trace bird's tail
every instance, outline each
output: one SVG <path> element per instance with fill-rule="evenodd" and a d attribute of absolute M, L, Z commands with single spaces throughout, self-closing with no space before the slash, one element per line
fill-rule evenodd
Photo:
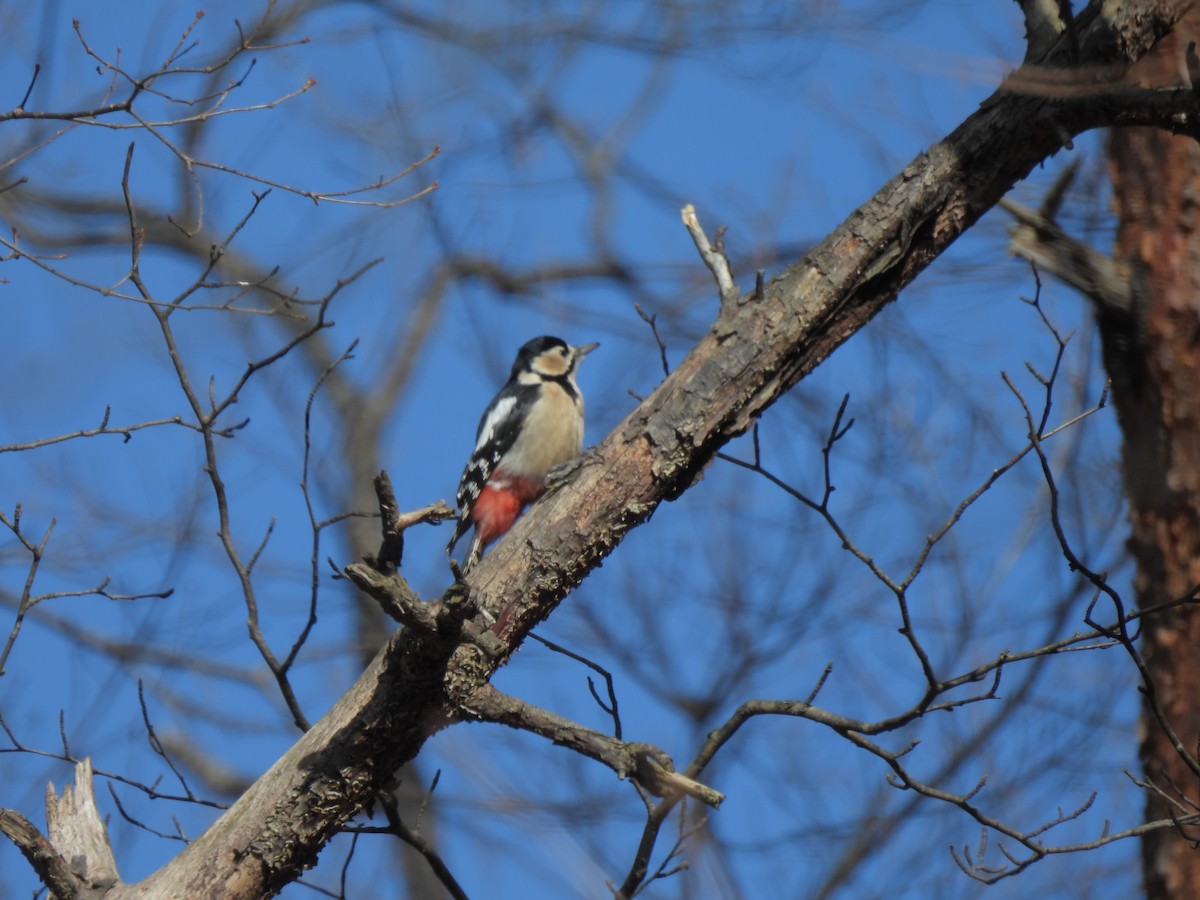
<path fill-rule="evenodd" d="M 454 530 L 451 538 L 446 547 L 445 551 L 448 556 L 452 555 L 455 547 L 458 542 L 466 532 L 470 525 L 467 515 L 460 515 L 456 521 Z"/>
<path fill-rule="evenodd" d="M 480 529 L 477 526 L 460 570 L 465 573 L 477 563 L 481 557 L 484 548 Z M 454 547 L 470 527 L 471 523 L 468 516 L 463 516 L 457 521 L 454 532 L 446 548 L 446 554 L 449 556 L 453 554 Z"/>
<path fill-rule="evenodd" d="M 479 529 L 476 529 L 472 539 L 467 553 L 463 563 L 462 570 L 464 574 L 470 570 L 480 559 L 483 551 L 483 543 Z"/>

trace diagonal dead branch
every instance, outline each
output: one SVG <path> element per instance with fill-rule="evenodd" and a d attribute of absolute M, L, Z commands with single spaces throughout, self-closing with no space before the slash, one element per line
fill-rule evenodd
<path fill-rule="evenodd" d="M 725 796 L 684 774 L 675 772 L 673 763 L 665 752 L 649 744 L 623 741 L 585 727 L 548 711 L 498 691 L 489 684 L 483 684 L 462 700 L 460 707 L 467 717 L 503 725 L 537 734 L 608 766 L 622 779 L 632 778 L 656 796 L 691 796 L 712 807 L 719 807 Z"/>
<path fill-rule="evenodd" d="M 1044 210 L 1034 210 L 1006 197 L 998 205 L 1014 217 L 1017 223 L 1010 233 L 1009 253 L 1028 261 L 1084 294 L 1103 310 L 1126 313 L 1132 308 L 1131 287 L 1127 278 L 1121 275 L 1111 258 L 1069 235 Z"/>
<path fill-rule="evenodd" d="M 0 809 L 0 831 L 12 841 L 47 887 L 58 897 L 74 897 L 83 886 L 81 882 L 64 859 L 28 819 L 14 810 Z"/>

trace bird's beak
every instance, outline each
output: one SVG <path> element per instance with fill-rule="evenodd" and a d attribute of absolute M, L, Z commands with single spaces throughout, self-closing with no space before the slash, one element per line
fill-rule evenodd
<path fill-rule="evenodd" d="M 574 348 L 577 361 L 580 360 L 592 351 L 599 347 L 598 343 L 595 342 Z"/>

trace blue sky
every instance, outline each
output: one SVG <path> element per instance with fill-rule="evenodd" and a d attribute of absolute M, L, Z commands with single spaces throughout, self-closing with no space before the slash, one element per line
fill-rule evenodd
<path fill-rule="evenodd" d="M 314 298 L 371 258 L 383 260 L 336 299 L 327 345 L 336 353 L 360 340 L 343 372 L 355 385 L 372 385 L 396 351 L 394 340 L 447 248 L 521 268 L 587 258 L 604 245 L 640 272 L 641 294 L 602 282 L 558 282 L 517 298 L 468 280 L 451 287 L 415 360 L 414 378 L 387 421 L 385 461 L 406 507 L 451 497 L 480 413 L 524 339 L 545 332 L 603 344 L 582 370 L 590 442 L 601 439 L 660 378 L 657 351 L 633 301 L 657 314 L 675 363 L 715 315 L 715 292 L 679 221 L 679 205 L 692 201 L 710 231 L 723 224 L 740 284 L 752 285 L 754 260 L 814 243 L 914 155 L 966 117 L 1023 54 L 1017 6 L 1011 3 L 861 4 L 810 12 L 810 28 L 746 33 L 718 20 L 702 46 L 659 63 L 630 48 L 531 43 L 523 71 L 500 41 L 493 58 L 378 19 L 365 7 L 336 5 L 303 21 L 305 44 L 262 53 L 234 103 L 261 104 L 317 81 L 289 103 L 219 119 L 200 145 L 207 158 L 277 181 L 323 191 L 347 190 L 398 170 L 440 145 L 438 158 L 382 195 L 395 200 L 438 180 L 432 196 L 391 210 L 343 206 L 273 190 L 233 246 L 280 272 L 278 284 Z M 50 619 L 262 676 L 236 582 L 222 558 L 196 435 L 166 426 L 122 442 L 112 436 L 0 456 L 0 509 L 22 503 L 24 527 L 35 535 L 57 522 L 37 588 L 76 591 L 110 574 L 122 594 L 175 588 L 170 600 L 111 603 L 95 598 L 48 600 L 31 616 L 0 684 L 0 712 L 26 746 L 57 749 L 60 709 L 72 750 L 146 781 L 171 775 L 146 747 L 135 682 L 142 676 L 155 725 L 254 777 L 296 737 L 276 694 L 221 674 L 131 663 L 73 647 Z M 878 719 L 912 702 L 918 684 L 891 599 L 814 516 L 750 473 L 717 462 L 684 498 L 664 506 L 538 630 L 614 670 L 627 738 L 656 742 L 682 763 L 740 699 L 805 697 L 828 662 L 835 667 L 820 702 L 844 714 Z M 821 447 L 843 393 L 856 424 L 834 454 L 837 515 L 888 570 L 905 570 L 930 532 L 1023 441 L 1024 424 L 1001 369 L 1034 395 L 1025 360 L 1048 370 L 1055 346 L 1021 298 L 1035 291 L 1027 266 L 1006 257 L 1003 216 L 994 212 L 762 421 L 764 463 L 811 495 L 821 491 Z M 650 896 L 815 896 L 855 839 L 881 829 L 860 867 L 833 896 L 974 896 L 983 890 L 958 872 L 945 849 L 979 837 L 963 813 L 909 799 L 886 785 L 883 765 L 808 722 L 755 722 L 707 775 L 730 799 L 709 821 L 718 842 L 693 845 L 690 873 L 652 888 Z M 522 735 L 473 725 L 437 735 L 420 758 L 424 778 L 438 770 L 439 845 L 471 896 L 605 896 L 604 879 L 621 879 L 640 830 L 641 803 L 607 771 Z M 98 424 L 106 405 L 120 424 L 183 412 L 153 319 L 140 305 L 69 286 L 22 261 L 0 264 L 0 296 L 14 340 L 4 361 L 12 389 L 0 404 L 0 443 L 17 443 Z M 1110 651 L 1051 660 L 1022 694 L 1026 669 L 1005 677 L 1021 704 L 942 786 L 965 791 L 986 773 L 994 810 L 1030 828 L 1100 791 L 1096 812 L 1066 830 L 1077 839 L 1136 823 L 1142 799 L 1120 772 L 1135 763 L 1132 667 Z M 912 603 L 933 657 L 950 672 L 1082 628 L 1083 596 L 1058 621 L 1055 602 L 1076 590 L 1047 534 L 1040 476 L 1028 459 L 967 515 L 918 581 Z M 307 617 L 310 531 L 300 491 L 303 405 L 315 377 L 303 360 L 289 358 L 254 379 L 232 414 L 252 423 L 220 448 L 237 543 L 247 555 L 275 522 L 257 574 L 265 632 L 282 655 Z M 79 8 L 57 1 L 31 13 L 5 11 L 18 40 L 0 63 L 11 92 L 22 93 L 35 60 L 45 65 L 27 108 L 72 109 L 94 102 L 105 84 L 69 27 L 75 15 L 91 47 L 137 72 L 165 57 L 189 16 L 141 2 Z M 1 178 L 119 199 L 124 152 L 135 141 L 131 189 L 144 208 L 171 207 L 182 194 L 178 161 L 147 133 L 77 127 Z M 1087 558 L 1121 573 L 1120 515 L 1114 422 L 1104 413 L 1056 443 Z M 297 692 L 315 717 L 358 675 L 351 598 L 322 571 L 318 626 L 296 669 Z M 196 311 L 177 318 L 182 349 L 197 381 L 227 390 L 249 359 L 280 343 L 273 321 Z M 580 669 L 531 644 L 496 679 L 500 688 L 604 729 Z M 1128 841 L 1095 854 L 1049 859 L 988 897 L 1057 893 L 1104 876 L 1118 894 L 1135 889 L 1137 845 Z M 1063 287 L 1044 285 L 1044 305 L 1063 332 L 1075 329 L 1054 414 L 1064 419 L 1095 401 L 1102 381 L 1086 308 Z M 889 737 L 889 747 L 920 738 L 913 770 L 929 778 L 1004 707 L 987 703 Z M 320 517 L 347 509 L 335 413 L 315 404 L 312 480 Z M 4 803 L 39 819 L 44 781 L 65 782 L 68 767 L 26 754 L 3 755 Z M 106 806 L 125 879 L 141 878 L 180 848 L 121 822 Z M 210 227 L 224 233 L 250 209 L 252 184 L 228 174 L 200 175 Z M 159 831 L 199 833 L 210 813 L 117 788 L 129 811 Z M 445 587 L 444 529 L 409 536 L 405 571 L 426 597 Z M 352 896 L 391 896 L 393 846 L 364 836 L 351 871 Z M 112 286 L 128 266 L 128 249 L 95 246 L 51 262 L 74 277 Z M 195 262 L 148 250 L 142 269 L 156 296 L 169 297 L 195 278 Z M 214 2 L 196 29 L 198 59 L 227 38 L 244 6 Z M 761 643 L 773 658 L 741 679 L 723 669 L 733 637 Z M 522 19 L 462 3 L 456 21 L 486 36 Z M 723 676 L 730 695 L 699 722 L 679 714 L 678 695 L 708 696 Z M 6 594 L 20 592 L 29 560 L 9 536 L 1 559 Z M 1103 194 L 1079 204 L 1071 224 L 1103 244 Z M 5 123 L 1 159 L 32 145 L 37 129 Z M 0 847 L 6 891 L 29 887 L 23 860 Z M 312 879 L 333 886 L 349 843 L 337 840 Z M 586 136 L 574 147 L 546 124 L 549 110 L 572 117 Z M 617 159 L 603 204 L 580 183 Z M 1015 194 L 1033 204 L 1057 168 L 1055 159 Z M 329 530 L 321 553 L 346 562 L 344 531 Z M 1076 142 L 1086 166 L 1102 165 L 1100 142 Z M 611 15 L 637 22 L 645 7 L 620 4 Z M 525 24 L 567 15 L 552 4 Z"/>

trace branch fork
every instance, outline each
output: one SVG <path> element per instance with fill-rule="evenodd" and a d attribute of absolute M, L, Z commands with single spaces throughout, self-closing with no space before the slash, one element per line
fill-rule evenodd
<path fill-rule="evenodd" d="M 419 523 L 437 524 L 454 517 L 454 512 L 441 500 L 412 512 L 400 512 L 388 472 L 384 469 L 374 480 L 382 527 L 382 539 L 378 554 L 365 556 L 363 562 L 347 566 L 344 573 L 356 586 L 374 599 L 388 616 L 406 627 L 428 633 L 451 634 L 458 632 L 462 622 L 471 612 L 471 604 L 452 602 L 452 591 L 441 604 L 424 603 L 398 571 L 402 561 L 405 530 Z"/>

